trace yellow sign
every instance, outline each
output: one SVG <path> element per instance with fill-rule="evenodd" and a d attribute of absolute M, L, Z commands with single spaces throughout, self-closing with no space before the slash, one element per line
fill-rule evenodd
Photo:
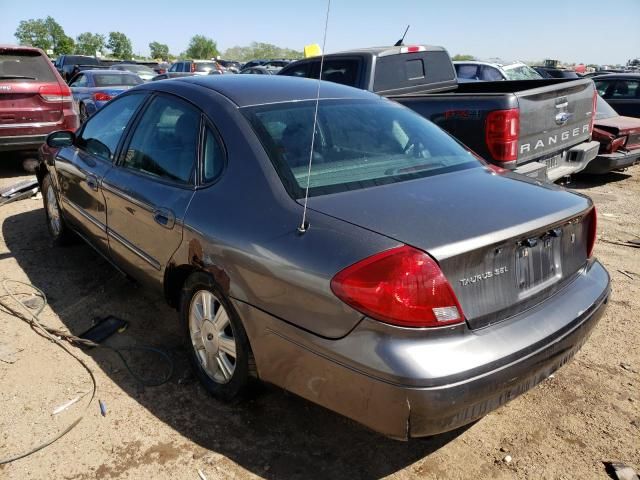
<path fill-rule="evenodd" d="M 306 58 L 318 56 L 322 55 L 322 51 L 319 45 L 317 44 L 312 44 L 304 47 L 304 57 Z"/>

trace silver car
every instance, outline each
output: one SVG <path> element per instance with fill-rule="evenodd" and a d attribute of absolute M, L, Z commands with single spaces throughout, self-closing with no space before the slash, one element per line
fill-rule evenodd
<path fill-rule="evenodd" d="M 588 197 L 492 168 L 433 124 L 408 109 L 367 92 L 323 81 L 314 131 L 316 80 L 239 74 L 235 76 L 197 76 L 144 84 L 120 95 L 89 119 L 76 134 L 60 131 L 49 136 L 38 172 L 49 229 L 56 243 L 65 243 L 75 232 L 132 277 L 164 292 L 168 303 L 178 309 L 194 368 L 203 385 L 219 399 L 242 397 L 253 380 L 267 381 L 351 418 L 387 436 L 400 439 L 437 434 L 474 421 L 545 379 L 575 355 L 604 311 L 610 292 L 609 274 L 593 256 L 597 212 Z M 308 208 L 302 220 L 307 190 Z"/>

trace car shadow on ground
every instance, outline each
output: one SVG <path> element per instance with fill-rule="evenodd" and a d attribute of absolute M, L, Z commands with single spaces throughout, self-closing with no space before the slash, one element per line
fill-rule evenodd
<path fill-rule="evenodd" d="M 20 177 L 30 175 L 23 167 L 23 163 L 27 160 L 32 163 L 37 161 L 38 153 L 34 151 L 32 152 L 0 152 L 0 178 L 9 178 Z"/>
<path fill-rule="evenodd" d="M 161 297 L 136 285 L 116 271 L 107 261 L 83 243 L 62 248 L 52 246 L 46 229 L 43 209 L 16 214 L 5 220 L 2 231 L 8 248 L 31 282 L 47 294 L 50 306 L 72 333 L 78 334 L 90 327 L 93 318 L 111 314 L 129 321 L 129 329 L 109 339 L 109 345 L 152 345 L 167 349 L 176 364 L 174 374 L 168 382 L 158 387 L 143 387 L 135 381 L 112 352 L 96 349 L 86 351 L 114 383 L 160 420 L 204 449 L 199 453 L 189 444 L 175 446 L 177 455 L 204 456 L 208 450 L 224 455 L 251 472 L 267 478 L 379 478 L 400 470 L 437 450 L 460 435 L 466 428 L 434 437 L 401 443 L 376 434 L 343 417 L 274 387 L 261 387 L 253 399 L 235 404 L 225 404 L 211 398 L 193 378 L 189 367 L 176 312 L 170 309 Z M 151 354 L 140 352 L 130 358 L 132 370 L 146 379 L 161 378 L 167 365 Z M 135 420 L 122 418 L 122 425 L 134 422 L 127 429 L 136 428 Z"/>
<path fill-rule="evenodd" d="M 578 190 L 587 189 L 607 184 L 623 181 L 631 177 L 631 175 L 623 172 L 610 172 L 605 174 L 581 174 L 572 177 L 570 183 L 565 186 L 568 188 Z"/>

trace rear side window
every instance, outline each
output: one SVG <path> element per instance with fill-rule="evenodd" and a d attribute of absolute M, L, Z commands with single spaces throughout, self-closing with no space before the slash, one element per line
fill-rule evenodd
<path fill-rule="evenodd" d="M 427 120 L 408 109 L 385 101 L 324 100 L 319 103 L 317 129 L 315 135 L 311 173 L 309 181 L 311 196 L 371 187 L 480 166 L 472 154 Z M 253 107 L 243 109 L 287 189 L 294 198 L 302 198 L 307 182 L 315 106 L 315 102 L 296 102 Z"/>
<path fill-rule="evenodd" d="M 48 59 L 37 52 L 26 51 L 18 52 L 11 52 L 4 50 L 0 50 L 0 81 L 22 81 L 57 82 L 56 77 L 52 69 L 53 66 Z"/>
<path fill-rule="evenodd" d="M 295 65 L 289 68 L 282 72 L 283 75 L 298 77 L 302 77 L 309 78 L 310 76 L 310 70 L 312 63 L 310 62 L 303 62 L 305 63 Z"/>
<path fill-rule="evenodd" d="M 197 155 L 197 148 L 200 125 L 200 113 L 188 104 L 176 98 L 165 96 L 158 96 L 151 103 L 142 116 L 128 146 L 123 166 L 146 174 L 181 183 L 190 183 Z"/>
<path fill-rule="evenodd" d="M 639 82 L 628 80 L 617 80 L 610 95 L 612 99 L 621 98 L 636 98 L 640 93 L 638 90 L 638 86 Z"/>
<path fill-rule="evenodd" d="M 504 79 L 502 75 L 499 70 L 493 67 L 485 65 L 481 67 L 480 80 L 487 81 L 500 81 Z"/>
<path fill-rule="evenodd" d="M 204 181 L 207 182 L 214 180 L 219 176 L 223 169 L 225 161 L 224 151 L 218 139 L 210 129 L 206 127 L 205 134 L 203 158 L 204 174 Z"/>
<path fill-rule="evenodd" d="M 459 78 L 474 80 L 479 80 L 477 72 L 478 72 L 478 65 L 470 64 L 456 64 L 455 67 L 457 74 Z"/>
<path fill-rule="evenodd" d="M 124 130 L 135 112 L 146 96 L 142 94 L 136 94 L 116 98 L 93 115 L 89 119 L 86 123 L 78 140 L 78 146 L 92 154 L 107 161 L 111 161 Z"/>
<path fill-rule="evenodd" d="M 122 74 L 95 74 L 94 77 L 94 82 L 97 87 L 124 86 L 133 86 L 138 85 L 143 83 L 142 79 L 135 75 Z"/>

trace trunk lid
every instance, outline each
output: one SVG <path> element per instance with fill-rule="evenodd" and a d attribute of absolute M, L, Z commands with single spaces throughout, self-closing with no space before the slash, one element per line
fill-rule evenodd
<path fill-rule="evenodd" d="M 482 167 L 469 170 L 371 188 L 309 198 L 309 208 L 363 227 L 425 251 L 436 259 L 455 292 L 471 328 L 479 328 L 506 318 L 547 298 L 573 276 L 586 262 L 588 223 L 584 218 L 591 206 L 589 198 L 568 192 L 554 185 L 544 184 L 515 174 L 495 175 Z"/>
<path fill-rule="evenodd" d="M 520 114 L 520 127 L 517 164 L 523 164 L 535 158 L 549 158 L 570 147 L 589 139 L 591 134 L 590 123 L 593 112 L 594 83 L 586 79 L 580 79 L 516 92 Z"/>
<path fill-rule="evenodd" d="M 600 129 L 610 133 L 617 137 L 624 136 L 628 136 L 625 146 L 628 148 L 636 148 L 640 146 L 640 119 L 636 118 L 621 116 L 596 120 L 595 126 Z"/>

